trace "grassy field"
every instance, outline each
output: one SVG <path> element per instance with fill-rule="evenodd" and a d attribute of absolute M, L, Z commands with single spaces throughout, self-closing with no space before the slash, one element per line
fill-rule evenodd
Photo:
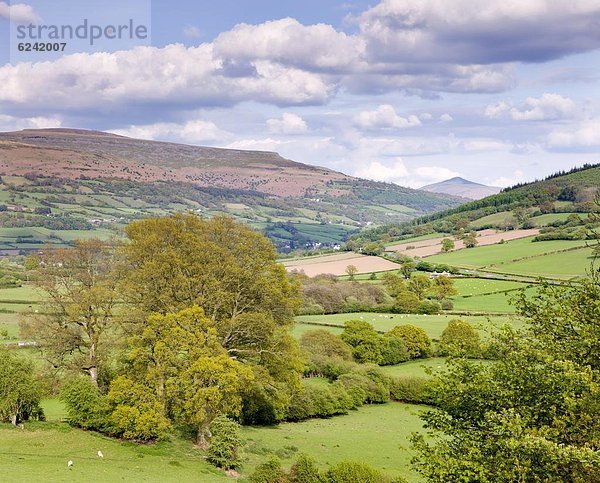
<path fill-rule="evenodd" d="M 539 242 L 533 242 L 531 237 L 517 240 L 513 240 L 506 243 L 479 247 L 428 257 L 428 261 L 467 268 L 487 268 L 509 273 L 508 264 L 529 257 L 537 257 L 559 251 L 579 247 L 586 246 L 584 241 L 559 240 Z M 578 266 L 572 268 L 564 267 L 574 275 L 578 275 L 583 273 Z M 536 272 L 529 273 L 524 270 L 518 273 L 537 274 Z M 564 257 L 566 253 L 559 253 L 558 257 Z"/>
<path fill-rule="evenodd" d="M 419 413 L 424 407 L 398 403 L 390 403 L 382 405 L 367 405 L 345 416 L 338 416 L 333 418 L 312 420 L 298 423 L 287 423 L 272 427 L 243 427 L 243 436 L 247 443 L 248 465 L 249 470 L 272 454 L 279 456 L 285 465 L 290 466 L 298 453 L 305 453 L 315 458 L 319 464 L 323 467 L 348 459 L 364 462 L 393 476 L 403 476 L 412 481 L 417 481 L 416 475 L 408 468 L 411 456 L 408 439 L 411 433 L 422 429 Z"/>
<path fill-rule="evenodd" d="M 430 370 L 434 373 L 446 368 L 446 359 L 441 357 L 436 357 L 432 358 L 414 360 L 399 364 L 390 366 L 383 366 L 379 368 L 389 376 L 394 377 L 401 376 L 405 376 L 428 377 L 428 370 Z"/>
<path fill-rule="evenodd" d="M 323 329 L 339 334 L 343 329 L 344 322 L 350 320 L 363 320 L 373 324 L 376 330 L 387 331 L 398 325 L 409 324 L 421 327 L 432 339 L 438 339 L 450 320 L 458 318 L 464 319 L 480 331 L 483 335 L 491 329 L 509 323 L 514 326 L 521 326 L 521 322 L 513 316 L 496 316 L 492 317 L 482 316 L 460 316 L 447 314 L 430 316 L 424 315 L 407 315 L 363 313 L 354 313 L 350 314 L 339 314 L 318 316 L 297 316 L 293 333 L 297 338 L 303 333 L 310 330 Z"/>
<path fill-rule="evenodd" d="M 512 262 L 503 264 L 499 270 L 506 273 L 541 276 L 561 279 L 582 276 L 590 269 L 593 258 L 591 248 L 584 247 L 580 249 L 561 253 L 550 254 L 540 257 Z"/>

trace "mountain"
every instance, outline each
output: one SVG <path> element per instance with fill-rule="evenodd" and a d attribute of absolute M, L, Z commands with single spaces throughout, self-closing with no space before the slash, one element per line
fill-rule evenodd
<path fill-rule="evenodd" d="M 103 132 L 72 129 L 44 129 L 0 133 L 0 228 L 0 249 L 31 249 L 40 243 L 69 243 L 69 230 L 118 230 L 132 219 L 190 210 L 209 216 L 224 213 L 264 231 L 284 251 L 299 247 L 333 246 L 366 226 L 409 220 L 425 214 L 457 206 L 465 200 L 448 195 L 432 193 L 356 178 L 325 168 L 292 161 L 272 152 L 233 150 L 134 139 Z"/>
<path fill-rule="evenodd" d="M 600 224 L 598 199 L 600 199 L 600 164 L 586 164 L 566 172 L 562 171 L 544 179 L 503 189 L 500 193 L 462 204 L 457 207 L 422 216 L 408 222 L 390 224 L 363 231 L 351 237 L 358 246 L 367 242 L 388 242 L 405 238 L 415 234 L 420 235 L 434 232 L 451 234 L 458 231 L 479 230 L 489 228 L 504 230 L 510 230 L 518 228 L 541 228 L 541 239 L 579 239 L 586 237 L 586 229 L 600 231 Z"/>
<path fill-rule="evenodd" d="M 475 200 L 483 198 L 500 192 L 501 188 L 497 187 L 488 186 L 470 181 L 460 177 L 455 177 L 450 179 L 440 182 L 424 186 L 420 188 L 422 190 L 435 193 L 441 193 Z"/>

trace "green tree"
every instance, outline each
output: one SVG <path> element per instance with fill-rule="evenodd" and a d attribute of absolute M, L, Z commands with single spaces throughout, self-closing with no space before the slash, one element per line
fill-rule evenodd
<path fill-rule="evenodd" d="M 466 248 L 474 248 L 478 243 L 476 236 L 471 233 L 463 237 L 463 242 Z"/>
<path fill-rule="evenodd" d="M 208 452 L 208 461 L 219 468 L 228 469 L 235 468 L 239 463 L 239 451 L 241 446 L 240 427 L 238 423 L 224 416 L 220 416 L 211 422 L 210 431 L 212 435 Z"/>
<path fill-rule="evenodd" d="M 440 355 L 454 355 L 470 357 L 478 357 L 481 352 L 481 343 L 479 335 L 475 329 L 466 321 L 458 319 L 452 319 L 449 323 L 440 336 L 439 351 Z"/>
<path fill-rule="evenodd" d="M 431 340 L 427 335 L 423 329 L 410 325 L 399 325 L 386 333 L 386 336 L 391 337 L 395 337 L 403 341 L 406 348 L 411 359 L 430 357 L 431 353 Z"/>
<path fill-rule="evenodd" d="M 8 349 L 0 348 L 0 421 L 15 424 L 30 419 L 44 419 L 44 414 L 40 406 L 41 392 L 38 382 L 35 380 L 34 369 L 32 362 L 13 355 Z"/>
<path fill-rule="evenodd" d="M 114 244 L 95 239 L 76 241 L 74 248 L 44 251 L 35 281 L 48 297 L 44 305 L 43 315 L 29 314 L 22 323 L 23 334 L 39 343 L 41 352 L 53 367 L 71 370 L 88 375 L 93 383 L 97 385 L 99 367 L 112 345 L 112 340 L 118 332 L 118 325 L 115 319 L 115 307 L 120 297 L 115 282 L 116 253 Z"/>
<path fill-rule="evenodd" d="M 406 260 L 402 262 L 400 270 L 406 280 L 411 278 L 411 274 L 416 270 L 416 263 L 412 260 Z"/>
<path fill-rule="evenodd" d="M 446 238 L 442 240 L 441 245 L 441 251 L 445 253 L 450 251 L 455 249 L 455 244 L 453 240 L 448 238 Z"/>
<path fill-rule="evenodd" d="M 428 276 L 423 274 L 418 273 L 412 275 L 408 283 L 409 290 L 415 294 L 419 300 L 423 300 L 431 287 L 432 283 Z"/>
<path fill-rule="evenodd" d="M 361 363 L 372 363 L 377 364 L 382 360 L 381 347 L 381 337 L 374 329 L 372 325 L 364 321 L 358 320 L 346 321 L 344 330 L 341 335 L 342 340 L 352 347 L 352 353 L 355 359 Z"/>
<path fill-rule="evenodd" d="M 446 275 L 440 275 L 434 279 L 432 285 L 431 290 L 435 296 L 441 300 L 449 299 L 448 298 L 458 294 L 458 291 L 454 285 L 454 280 Z"/>

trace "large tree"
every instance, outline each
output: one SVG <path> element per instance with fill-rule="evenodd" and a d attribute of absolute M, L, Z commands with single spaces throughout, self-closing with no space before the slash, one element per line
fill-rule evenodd
<path fill-rule="evenodd" d="M 116 332 L 115 307 L 119 299 L 119 294 L 115 284 L 116 248 L 114 243 L 94 239 L 76 241 L 74 248 L 53 250 L 45 250 L 41 257 L 35 280 L 38 287 L 45 295 L 43 315 L 30 313 L 21 323 L 24 334 L 39 343 L 44 357 L 56 368 L 73 370 L 87 374 L 94 384 L 98 384 L 98 371 L 108 341 Z"/>

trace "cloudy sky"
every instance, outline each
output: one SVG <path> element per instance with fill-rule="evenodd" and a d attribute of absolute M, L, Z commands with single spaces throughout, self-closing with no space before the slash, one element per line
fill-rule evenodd
<path fill-rule="evenodd" d="M 416 187 L 458 175 L 483 183 L 503 186 L 536 178 L 586 162 L 600 162 L 600 0 L 302 0 L 137 1 L 134 13 L 108 7 L 107 1 L 39 0 L 25 3 L 0 1 L 0 131 L 37 127 L 74 127 L 104 130 L 135 137 L 243 149 L 272 150 L 297 161 L 326 166 L 349 174 Z M 76 23 L 83 18 L 106 23 L 108 12 L 147 23 L 152 37 L 139 45 L 102 43 L 102 51 L 85 48 L 57 55 L 38 53 L 25 59 L 16 52 L 15 29 L 18 25 Z"/>

